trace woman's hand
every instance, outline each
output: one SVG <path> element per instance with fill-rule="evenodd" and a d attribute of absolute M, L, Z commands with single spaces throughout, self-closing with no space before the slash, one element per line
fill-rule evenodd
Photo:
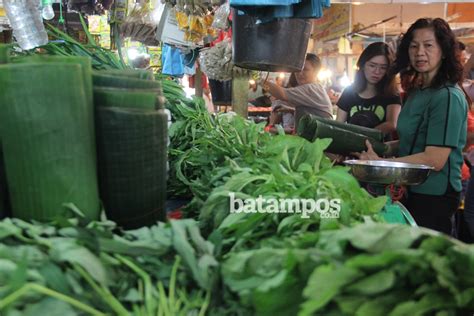
<path fill-rule="evenodd" d="M 342 164 L 346 159 L 346 157 L 342 155 L 335 154 L 329 153 L 326 152 L 325 155 L 335 164 Z"/>
<path fill-rule="evenodd" d="M 357 157 L 361 160 L 379 160 L 381 159 L 375 152 L 369 140 L 365 140 L 367 141 L 365 143 L 367 147 L 367 151 L 363 151 L 360 153 L 353 153 L 353 155 Z"/>
<path fill-rule="evenodd" d="M 282 105 L 279 105 L 275 106 L 275 107 L 273 111 L 279 113 L 293 113 L 294 111 L 294 109 L 293 108 Z"/>

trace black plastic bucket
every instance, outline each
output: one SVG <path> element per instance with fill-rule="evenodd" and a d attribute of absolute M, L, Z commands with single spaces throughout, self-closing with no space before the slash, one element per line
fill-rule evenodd
<path fill-rule="evenodd" d="M 300 71 L 303 67 L 309 38 L 311 31 L 311 21 L 306 19 L 277 19 L 270 22 L 257 24 L 258 18 L 254 16 L 244 15 L 239 15 L 234 9 L 233 22 L 233 60 L 234 64 L 240 67 L 249 69 L 276 72 L 280 71 L 285 72 L 295 72 Z"/>

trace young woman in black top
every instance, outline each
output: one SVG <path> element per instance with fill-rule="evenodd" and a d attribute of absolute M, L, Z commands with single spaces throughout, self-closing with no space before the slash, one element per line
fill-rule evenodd
<path fill-rule="evenodd" d="M 338 108 L 337 117 L 338 121 L 381 130 L 386 135 L 395 131 L 398 117 L 401 109 L 401 102 L 397 90 L 394 76 L 390 76 L 388 73 L 393 57 L 390 47 L 386 44 L 382 42 L 377 42 L 369 45 L 362 53 L 357 63 L 358 68 L 353 85 L 345 89 L 337 103 Z"/>

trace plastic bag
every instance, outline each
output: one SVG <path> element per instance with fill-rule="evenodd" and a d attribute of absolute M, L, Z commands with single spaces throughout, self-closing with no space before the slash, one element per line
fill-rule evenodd
<path fill-rule="evenodd" d="M 225 39 L 214 46 L 210 48 L 201 50 L 200 54 L 201 68 L 204 73 L 211 79 L 222 81 L 224 81 L 232 79 L 233 64 L 232 59 L 232 44 L 230 39 Z"/>
<path fill-rule="evenodd" d="M 156 25 L 153 21 L 152 16 L 152 12 L 148 3 L 144 4 L 135 4 L 121 26 L 121 32 L 123 37 L 129 37 L 133 40 L 143 42 L 148 41 L 154 38 L 156 30 Z"/>
<path fill-rule="evenodd" d="M 228 2 L 226 2 L 218 8 L 215 12 L 214 16 L 214 20 L 212 24 L 212 28 L 226 30 L 229 26 L 228 19 L 230 12 L 230 6 Z"/>
<path fill-rule="evenodd" d="M 176 11 L 176 19 L 178 23 L 178 27 L 183 30 L 185 30 L 189 28 L 189 20 L 187 15 L 183 12 Z"/>

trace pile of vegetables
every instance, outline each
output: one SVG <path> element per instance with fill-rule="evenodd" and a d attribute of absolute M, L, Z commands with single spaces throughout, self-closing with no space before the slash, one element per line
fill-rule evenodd
<path fill-rule="evenodd" d="M 340 218 L 334 221 L 326 221 L 328 225 L 335 225 L 339 222 L 345 225 L 350 225 L 355 222 L 364 222 L 364 215 L 378 220 L 377 214 L 386 202 L 385 198 L 372 198 L 358 184 L 345 167 L 334 166 L 323 153 L 329 144 L 330 140 L 317 140 L 314 144 L 299 137 L 284 135 L 272 136 L 264 131 L 264 126 L 227 114 L 212 116 L 202 107 L 191 108 L 182 103 L 174 106 L 176 121 L 172 124 L 169 132 L 171 143 L 169 156 L 172 169 L 170 187 L 185 187 L 191 191 L 193 199 L 186 209 L 186 216 L 199 218 L 201 228 L 210 232 L 221 225 L 228 225 L 232 222 L 236 227 L 249 220 L 253 223 L 245 228 L 262 230 L 262 224 L 270 234 L 285 231 L 283 227 L 277 228 L 279 214 L 253 214 L 254 216 L 247 214 L 229 214 L 229 193 L 235 193 L 241 199 L 262 197 L 267 198 L 328 198 L 340 198 L 342 202 Z M 291 234 L 293 227 L 308 226 L 311 220 L 301 219 L 299 213 L 285 219 L 286 234 Z M 314 216 L 315 225 L 319 226 L 319 216 Z"/>
<path fill-rule="evenodd" d="M 238 293 L 240 302 L 254 311 L 258 315 L 364 315 L 389 315 L 393 316 L 414 315 L 469 315 L 474 309 L 474 279 L 470 272 L 474 266 L 474 248 L 430 230 L 413 228 L 409 226 L 381 224 L 362 224 L 355 227 L 306 234 L 285 239 L 274 238 L 262 241 L 258 249 L 230 253 L 222 265 L 223 281 L 232 291 Z"/>
<path fill-rule="evenodd" d="M 170 315 L 187 314 L 204 315 L 210 300 L 210 291 L 217 266 L 213 253 L 213 245 L 201 238 L 195 221 L 183 220 L 127 232 L 117 231 L 114 223 L 109 221 L 93 222 L 84 227 L 77 219 L 60 219 L 50 225 L 36 222 L 30 223 L 17 219 L 5 219 L 0 224 L 0 315 L 81 315 L 85 313 L 93 315 Z"/>
<path fill-rule="evenodd" d="M 128 68 L 123 59 L 118 57 L 113 51 L 103 48 L 95 41 L 93 36 L 90 33 L 81 15 L 79 13 L 79 17 L 84 31 L 87 37 L 88 44 L 83 44 L 59 29 L 51 25 L 48 25 L 48 31 L 51 36 L 57 40 L 55 41 L 51 41 L 46 45 L 41 47 L 48 55 L 67 56 L 76 56 L 88 57 L 91 59 L 92 67 L 97 70 L 108 69 L 124 69 Z M 121 52 L 119 48 L 119 55 Z"/>
<path fill-rule="evenodd" d="M 224 315 L 460 315 L 474 311 L 474 279 L 470 273 L 474 267 L 474 248 L 432 231 L 407 226 L 369 223 L 353 227 L 309 232 L 295 232 L 293 236 L 259 238 L 253 249 L 239 249 L 223 253 L 218 242 L 203 239 L 194 220 L 174 220 L 168 223 L 126 232 L 118 230 L 113 223 L 105 221 L 80 225 L 76 219 L 63 219 L 51 224 L 29 223 L 15 219 L 7 219 L 0 222 L 0 312 L 4 315 Z"/>

